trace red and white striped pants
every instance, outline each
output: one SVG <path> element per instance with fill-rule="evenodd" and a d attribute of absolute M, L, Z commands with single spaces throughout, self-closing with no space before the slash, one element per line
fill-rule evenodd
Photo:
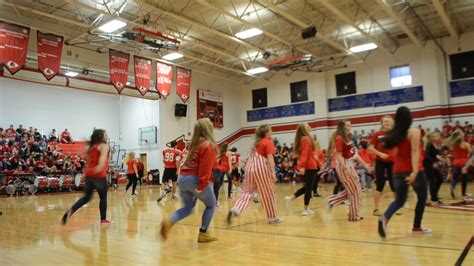
<path fill-rule="evenodd" d="M 243 192 L 232 209 L 238 216 L 247 208 L 249 203 L 252 199 L 256 191 L 260 194 L 263 207 L 265 210 L 268 218 L 271 219 L 278 218 L 276 206 L 275 190 L 272 175 L 267 165 L 267 159 L 259 154 L 255 151 L 252 151 L 245 166 L 245 175 Z"/>
<path fill-rule="evenodd" d="M 359 180 L 359 176 L 353 165 L 352 161 L 344 159 L 344 165 L 340 165 L 337 161 L 335 168 L 339 179 L 343 184 L 345 189 L 337 194 L 332 196 L 328 197 L 328 201 L 331 207 L 339 204 L 348 199 L 350 200 L 348 219 L 352 221 L 358 220 L 359 216 L 359 210 L 361 198 L 361 189 Z M 347 167 L 346 171 L 343 170 Z"/>

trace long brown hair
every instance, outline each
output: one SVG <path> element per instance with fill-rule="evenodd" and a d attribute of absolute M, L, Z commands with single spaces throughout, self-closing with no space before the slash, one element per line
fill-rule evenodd
<path fill-rule="evenodd" d="M 312 151 L 314 151 L 316 146 L 313 138 L 310 134 L 309 129 L 309 127 L 307 123 L 302 123 L 297 126 L 294 142 L 293 156 L 296 157 L 300 155 L 301 149 L 301 138 L 305 136 L 307 136 L 310 140 L 310 141 L 312 147 Z"/>
<path fill-rule="evenodd" d="M 219 160 L 228 150 L 228 143 L 225 142 L 221 144 L 220 149 L 218 156 Z"/>
<path fill-rule="evenodd" d="M 254 143 L 253 147 L 256 147 L 258 144 L 266 135 L 270 130 L 270 126 L 266 124 L 262 125 L 260 125 L 256 130 L 255 142 Z"/>
<path fill-rule="evenodd" d="M 335 140 L 338 135 L 342 137 L 345 142 L 348 142 L 349 140 L 349 136 L 346 134 L 345 129 L 345 123 L 350 120 L 348 120 L 342 119 L 344 120 L 339 120 L 337 127 L 337 129 L 333 132 L 331 136 L 329 145 L 328 149 L 328 153 L 330 154 L 334 151 L 335 147 Z"/>
<path fill-rule="evenodd" d="M 197 147 L 201 142 L 203 139 L 209 143 L 215 148 L 216 147 L 216 143 L 214 139 L 213 130 L 213 126 L 209 118 L 202 118 L 198 120 L 197 120 L 194 126 L 193 134 L 192 135 L 189 145 L 188 153 L 185 162 L 187 162 L 192 158 Z"/>

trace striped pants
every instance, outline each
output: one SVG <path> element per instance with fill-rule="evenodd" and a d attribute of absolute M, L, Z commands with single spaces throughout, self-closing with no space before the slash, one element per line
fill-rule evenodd
<path fill-rule="evenodd" d="M 253 198 L 256 191 L 261 195 L 261 201 L 264 208 L 269 219 L 274 219 L 278 217 L 276 206 L 276 202 L 274 185 L 271 174 L 268 168 L 266 158 L 254 151 L 250 155 L 245 167 L 245 175 L 243 192 L 235 204 L 232 210 L 236 215 L 240 215 L 247 208 L 249 203 Z"/>
<path fill-rule="evenodd" d="M 356 171 L 354 167 L 352 162 L 348 160 L 344 160 L 345 165 L 341 165 L 337 162 L 335 169 L 340 180 L 344 186 L 344 190 L 335 195 L 328 197 L 328 201 L 330 206 L 331 207 L 335 206 L 349 199 L 350 203 L 348 217 L 349 221 L 354 221 L 358 220 L 359 216 L 359 209 L 361 198 L 361 189 L 359 180 L 359 176 Z M 347 167 L 346 171 L 342 170 Z"/>

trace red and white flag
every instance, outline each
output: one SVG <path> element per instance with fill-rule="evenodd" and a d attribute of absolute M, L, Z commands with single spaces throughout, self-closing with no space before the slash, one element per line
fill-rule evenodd
<path fill-rule="evenodd" d="M 119 93 L 120 94 L 125 87 L 128 80 L 128 75 L 129 61 L 130 55 L 119 51 L 113 50 L 109 50 L 109 63 L 110 81 Z"/>
<path fill-rule="evenodd" d="M 28 45 L 30 28 L 25 27 L 0 21 L 0 63 L 2 63 L 12 75 L 19 71 L 25 64 L 26 60 Z"/>
<path fill-rule="evenodd" d="M 134 63 L 135 83 L 136 87 L 142 96 L 144 96 L 150 89 L 151 83 L 152 67 L 151 62 L 152 64 L 152 60 L 136 56 L 134 56 Z"/>
<path fill-rule="evenodd" d="M 156 64 L 156 84 L 158 93 L 165 99 L 169 96 L 171 92 L 172 76 L 173 75 L 172 71 L 172 67 L 173 66 L 158 62 Z"/>
<path fill-rule="evenodd" d="M 38 64 L 38 69 L 48 81 L 55 77 L 59 73 L 62 53 L 63 42 L 63 38 L 64 37 L 52 34 L 44 33 L 37 31 L 37 42 Z"/>
<path fill-rule="evenodd" d="M 189 98 L 190 94 L 191 78 L 191 70 L 186 69 L 178 67 L 177 68 L 177 73 L 176 90 L 178 95 L 185 104 Z"/>

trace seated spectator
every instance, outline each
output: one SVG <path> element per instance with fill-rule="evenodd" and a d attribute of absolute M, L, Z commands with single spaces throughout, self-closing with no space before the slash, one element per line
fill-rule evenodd
<path fill-rule="evenodd" d="M 7 130 L 6 129 L 4 134 L 6 138 L 15 138 L 15 137 L 17 133 L 14 128 L 13 125 L 10 125 L 10 126 Z"/>
<path fill-rule="evenodd" d="M 462 131 L 463 130 L 463 126 L 461 126 L 460 121 L 456 121 L 455 123 L 454 130 L 460 129 Z"/>
<path fill-rule="evenodd" d="M 56 129 L 53 129 L 51 133 L 50 133 L 48 138 L 50 142 L 51 141 L 57 140 L 58 135 L 57 134 Z"/>
<path fill-rule="evenodd" d="M 443 134 L 446 134 L 447 133 L 449 137 L 449 134 L 453 131 L 453 127 L 451 126 L 449 121 L 447 119 L 444 123 L 443 128 L 442 126 L 442 130 Z"/>
<path fill-rule="evenodd" d="M 36 127 L 34 130 L 34 140 L 36 141 L 40 141 L 42 137 L 41 134 L 37 129 Z"/>
<path fill-rule="evenodd" d="M 68 133 L 68 129 L 66 129 L 61 133 L 61 137 L 60 142 L 65 144 L 69 144 L 72 143 L 72 139 L 70 133 L 69 131 Z"/>
<path fill-rule="evenodd" d="M 21 135 L 22 134 L 24 130 L 23 125 L 19 125 L 19 128 L 16 129 L 16 132 Z"/>

